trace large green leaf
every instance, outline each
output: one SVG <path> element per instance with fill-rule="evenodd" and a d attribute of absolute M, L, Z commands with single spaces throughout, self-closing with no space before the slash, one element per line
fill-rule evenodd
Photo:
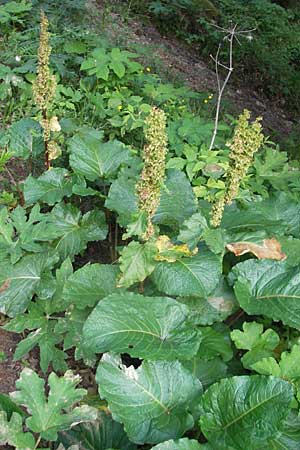
<path fill-rule="evenodd" d="M 280 321 L 292 327 L 300 328 L 300 288 L 299 267 L 291 268 L 284 262 L 276 262 L 268 260 L 249 260 L 235 266 L 233 270 L 233 274 L 235 278 L 234 290 L 238 301 L 243 309 L 249 314 L 261 314 L 271 318 L 276 321 Z"/>
<path fill-rule="evenodd" d="M 85 136 L 78 134 L 71 139 L 69 146 L 70 152 L 70 165 L 77 174 L 82 175 L 90 181 L 94 181 L 103 177 L 108 177 L 112 175 L 117 171 L 121 164 L 129 162 L 130 158 L 128 148 L 122 143 L 116 140 L 110 141 L 103 143 L 102 141 L 91 134 L 85 134 Z"/>
<path fill-rule="evenodd" d="M 93 307 L 96 303 L 96 302 L 110 294 L 116 289 L 117 277 L 119 273 L 119 269 L 117 266 L 100 264 L 96 263 L 97 264 L 86 265 L 73 273 L 66 282 L 63 289 L 63 298 L 66 304 L 70 305 L 71 304 L 76 305 L 77 308 L 82 309 L 88 306 Z"/>
<path fill-rule="evenodd" d="M 205 448 L 196 440 L 191 440 L 187 438 L 181 438 L 183 439 L 175 440 L 169 440 L 152 447 L 152 450 L 201 450 Z"/>
<path fill-rule="evenodd" d="M 200 382 L 186 369 L 178 362 L 157 361 L 157 362 L 146 361 L 136 370 L 133 366 L 127 367 L 122 365 L 120 359 L 112 354 L 105 354 L 101 361 L 97 370 L 96 379 L 99 386 L 100 397 L 106 399 L 114 418 L 123 424 L 130 440 L 136 443 L 158 443 L 168 439 L 176 439 L 182 436 L 185 431 L 193 427 L 194 421 L 190 412 L 200 395 L 202 390 Z"/>
<path fill-rule="evenodd" d="M 160 359 L 170 360 L 179 359 L 187 359 L 196 354 L 201 338 L 200 332 L 187 321 L 188 308 L 172 299 L 165 297 L 149 297 L 127 292 L 119 292 L 111 295 L 100 301 L 87 320 L 83 332 L 85 345 L 94 352 L 114 351 L 120 353 L 125 352 L 135 357 L 148 358 L 153 360 Z"/>
<path fill-rule="evenodd" d="M 245 450 L 245 443 L 247 443 L 247 450 L 266 448 L 267 440 L 278 435 L 283 421 L 289 413 L 289 405 L 293 397 L 293 389 L 290 383 L 273 377 L 255 376 L 242 376 L 224 379 L 210 387 L 203 396 L 200 402 L 202 413 L 200 421 L 201 430 L 210 443 L 217 449 L 224 450 L 231 446 L 236 450 Z"/>
<path fill-rule="evenodd" d="M 45 271 L 52 267 L 57 260 L 57 257 L 50 257 L 47 253 L 43 254 L 29 255 L 24 257 L 12 267 L 7 261 L 0 264 L 0 312 L 12 317 L 25 311 L 33 296 L 36 293 L 43 287 L 43 279 L 45 276 Z"/>
<path fill-rule="evenodd" d="M 162 188 L 161 193 L 160 204 L 153 219 L 153 223 L 168 225 L 173 225 L 179 228 L 182 223 L 196 212 L 196 199 L 192 187 L 185 174 L 181 171 L 173 169 L 175 170 L 168 170 L 167 177 L 165 184 Z"/>
<path fill-rule="evenodd" d="M 183 258 L 173 263 L 162 262 L 157 265 L 152 275 L 152 278 L 158 290 L 169 295 L 182 296 L 191 296 L 206 297 L 212 293 L 219 283 L 221 276 L 221 259 L 206 248 L 201 247 L 198 254 L 189 258 Z"/>
<path fill-rule="evenodd" d="M 40 177 L 36 178 L 30 176 L 25 180 L 24 187 L 24 194 L 25 200 L 28 205 L 31 205 L 39 201 L 52 205 L 62 200 L 64 196 L 71 196 L 72 192 L 72 180 L 67 170 L 62 168 L 52 168 L 41 175 Z"/>
<path fill-rule="evenodd" d="M 60 235 L 54 246 L 59 253 L 62 259 L 66 259 L 68 257 L 72 258 L 86 248 L 86 246 L 89 241 L 100 240 L 105 240 L 107 233 L 107 227 L 104 212 L 97 210 L 90 211 L 82 216 L 80 210 L 71 204 L 65 204 L 58 204 L 53 208 L 49 217 L 49 222 L 55 225 Z"/>
<path fill-rule="evenodd" d="M 59 439 L 66 447 L 72 445 L 78 445 L 81 450 L 106 450 L 110 449 L 131 450 L 136 450 L 136 445 L 130 442 L 121 424 L 113 420 L 109 412 L 99 411 L 97 420 L 89 423 L 78 425 L 72 430 L 64 431 L 59 434 Z"/>
<path fill-rule="evenodd" d="M 73 375 L 72 371 L 67 371 L 63 377 L 59 377 L 53 372 L 49 375 L 48 382 L 50 388 L 47 401 L 44 389 L 45 381 L 41 378 L 31 369 L 26 368 L 22 370 L 19 380 L 16 382 L 16 386 L 19 390 L 10 395 L 17 403 L 26 407 L 30 413 L 30 417 L 26 421 L 28 428 L 33 431 L 40 434 L 44 439 L 53 440 L 57 440 L 57 432 L 68 428 L 77 423 L 96 419 L 97 413 L 95 409 L 86 405 L 80 406 L 71 410 L 72 406 L 81 400 L 86 394 L 86 389 L 76 389 L 81 377 Z"/>

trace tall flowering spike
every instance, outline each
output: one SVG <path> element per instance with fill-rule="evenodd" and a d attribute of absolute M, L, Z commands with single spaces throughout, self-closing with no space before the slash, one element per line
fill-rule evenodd
<path fill-rule="evenodd" d="M 153 107 L 145 122 L 146 126 L 145 137 L 148 143 L 144 146 L 143 155 L 144 165 L 139 182 L 137 184 L 136 189 L 138 197 L 139 209 L 147 214 L 147 229 L 144 237 L 147 241 L 154 233 L 154 228 L 152 223 L 152 219 L 159 205 L 161 188 L 165 177 L 165 160 L 167 152 L 166 116 L 162 110 Z"/>
<path fill-rule="evenodd" d="M 36 103 L 42 111 L 48 110 L 52 103 L 55 95 L 56 85 L 56 81 L 55 76 L 50 74 L 49 64 L 49 60 L 51 52 L 51 48 L 49 44 L 48 21 L 43 11 L 41 11 L 40 32 L 40 42 L 38 54 L 38 68 L 36 80 L 33 84 L 33 90 L 34 98 Z"/>
<path fill-rule="evenodd" d="M 264 142 L 264 136 L 262 132 L 261 117 L 257 118 L 253 123 L 249 124 L 250 114 L 249 110 L 245 110 L 239 117 L 232 141 L 228 144 L 227 144 L 231 151 L 229 155 L 230 161 L 230 167 L 227 176 L 227 188 L 224 196 L 213 205 L 211 219 L 211 225 L 215 227 L 219 226 L 221 222 L 225 205 L 226 204 L 230 204 L 238 194 L 241 181 L 244 179 L 253 160 L 253 156 Z"/>

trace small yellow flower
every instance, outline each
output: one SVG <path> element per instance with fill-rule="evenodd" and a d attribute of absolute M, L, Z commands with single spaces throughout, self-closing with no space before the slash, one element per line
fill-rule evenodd
<path fill-rule="evenodd" d="M 213 98 L 213 94 L 210 94 L 208 98 L 211 100 Z"/>
<path fill-rule="evenodd" d="M 122 105 L 119 105 L 118 108 L 119 112 L 120 111 L 123 109 Z"/>
<path fill-rule="evenodd" d="M 208 99 L 205 99 L 204 102 L 205 103 L 207 104 L 208 103 Z"/>
<path fill-rule="evenodd" d="M 151 72 L 151 68 L 150 67 L 146 67 L 146 71 L 149 72 Z"/>

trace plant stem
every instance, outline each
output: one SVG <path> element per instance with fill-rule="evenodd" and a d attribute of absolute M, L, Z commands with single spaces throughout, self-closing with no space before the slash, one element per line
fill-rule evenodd
<path fill-rule="evenodd" d="M 39 436 L 33 450 L 36 450 L 38 447 L 40 443 L 41 439 L 41 435 L 39 435 Z"/>

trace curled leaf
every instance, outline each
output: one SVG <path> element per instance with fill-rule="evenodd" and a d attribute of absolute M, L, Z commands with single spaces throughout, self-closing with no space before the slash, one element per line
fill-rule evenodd
<path fill-rule="evenodd" d="M 250 242 L 240 242 L 230 243 L 226 245 L 227 249 L 235 254 L 235 256 L 239 256 L 243 255 L 247 253 L 253 253 L 258 259 L 262 259 L 285 260 L 287 255 L 281 251 L 281 244 L 274 238 L 271 239 L 264 239 L 261 244 L 257 244 Z"/>

